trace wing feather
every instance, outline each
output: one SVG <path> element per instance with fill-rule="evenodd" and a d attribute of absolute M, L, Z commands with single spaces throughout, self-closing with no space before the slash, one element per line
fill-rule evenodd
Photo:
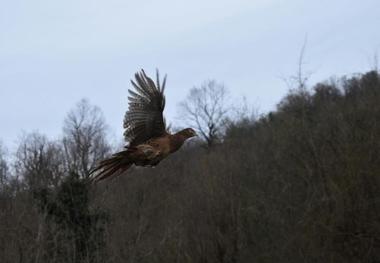
<path fill-rule="evenodd" d="M 129 96 L 128 95 L 129 107 L 124 118 L 124 127 L 125 131 L 124 133 L 125 139 L 129 142 L 129 146 L 134 146 L 144 142 L 152 138 L 158 137 L 166 134 L 166 127 L 163 115 L 163 111 L 165 107 L 165 100 L 164 91 L 166 80 L 166 75 L 161 85 L 158 70 L 156 73 L 156 83 L 144 73 L 144 69 L 135 74 L 135 81 L 131 80 L 134 90 L 128 90 Z"/>

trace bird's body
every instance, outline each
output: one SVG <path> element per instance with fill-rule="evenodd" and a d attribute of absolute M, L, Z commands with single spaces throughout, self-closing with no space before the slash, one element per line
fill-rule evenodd
<path fill-rule="evenodd" d="M 133 148 L 127 148 L 130 149 L 135 149 L 132 151 L 130 156 L 136 166 L 155 166 L 162 160 L 172 153 L 176 152 L 183 144 L 187 138 L 178 134 L 172 134 L 166 134 L 166 135 L 148 140 L 147 142 L 140 144 Z"/>
<path fill-rule="evenodd" d="M 170 134 L 167 130 L 163 116 L 163 112 L 165 105 L 164 89 L 166 77 L 165 77 L 161 87 L 157 71 L 157 80 L 156 85 L 142 70 L 141 73 L 135 73 L 136 83 L 132 81 L 135 91 L 128 90 L 130 94 L 129 101 L 129 109 L 126 113 L 124 120 L 124 126 L 125 130 L 124 134 L 125 138 L 129 141 L 129 145 L 122 151 L 114 154 L 109 158 L 102 161 L 91 172 L 93 181 L 99 181 L 111 176 L 120 175 L 132 165 L 141 166 L 156 166 L 165 158 L 179 149 L 187 139 L 197 135 L 193 129 L 188 128 L 174 134 Z"/>

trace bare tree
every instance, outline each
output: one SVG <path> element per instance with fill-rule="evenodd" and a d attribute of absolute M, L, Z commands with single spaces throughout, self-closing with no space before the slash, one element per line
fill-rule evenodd
<path fill-rule="evenodd" d="M 208 147 L 210 147 L 218 141 L 223 131 L 223 127 L 229 111 L 229 108 L 227 104 L 227 98 L 228 92 L 224 85 L 216 82 L 215 80 L 205 81 L 200 87 L 193 87 L 185 100 L 179 105 L 182 114 L 181 118 L 184 118 L 188 124 L 197 130 L 202 138 L 207 142 Z"/>
<path fill-rule="evenodd" d="M 8 168 L 7 162 L 5 157 L 6 155 L 6 151 L 0 140 L 0 189 L 3 187 L 7 180 Z"/>
<path fill-rule="evenodd" d="M 31 133 L 23 137 L 16 152 L 15 165 L 15 173 L 22 178 L 26 184 L 27 187 L 33 189 L 40 187 L 56 186 L 62 178 L 64 174 L 63 152 L 59 143 L 50 141 L 45 136 L 38 133 Z"/>
<path fill-rule="evenodd" d="M 379 58 L 378 51 L 377 49 L 374 53 L 372 60 L 372 70 L 376 72 L 379 72 Z"/>
<path fill-rule="evenodd" d="M 299 56 L 298 65 L 298 70 L 296 76 L 293 76 L 294 81 L 298 84 L 298 88 L 301 89 L 301 90 L 306 88 L 306 84 L 308 80 L 310 77 L 311 73 L 305 73 L 303 70 L 305 63 L 304 59 L 306 50 L 307 42 L 307 36 L 306 36 Z"/>
<path fill-rule="evenodd" d="M 83 99 L 68 114 L 64 121 L 63 131 L 64 135 L 63 141 L 66 163 L 67 168 L 72 172 L 76 173 L 83 178 L 87 178 L 90 170 L 93 168 L 98 160 L 103 158 L 110 152 L 110 147 L 106 139 L 106 133 L 107 127 L 101 110 L 96 106 L 91 105 L 87 100 Z"/>
<path fill-rule="evenodd" d="M 313 75 L 313 71 L 305 71 L 304 68 L 306 64 L 305 59 L 307 43 L 308 40 L 306 35 L 299 54 L 297 65 L 297 70 L 294 75 L 292 75 L 289 77 L 282 77 L 282 79 L 290 89 L 294 89 L 305 90 L 307 86 L 307 83 L 312 75 Z"/>

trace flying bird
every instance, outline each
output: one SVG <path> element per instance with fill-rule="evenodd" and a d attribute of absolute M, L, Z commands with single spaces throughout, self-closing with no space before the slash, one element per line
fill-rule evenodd
<path fill-rule="evenodd" d="M 134 90 L 129 89 L 128 104 L 129 106 L 124 118 L 124 134 L 125 140 L 130 143 L 125 147 L 125 150 L 115 153 L 109 158 L 101 161 L 90 173 L 92 181 L 97 182 L 112 176 L 117 176 L 122 174 L 133 165 L 140 166 L 148 166 L 153 167 L 157 165 L 165 158 L 179 149 L 187 139 L 197 135 L 195 131 L 191 128 L 184 129 L 174 134 L 170 134 L 167 129 L 163 115 L 165 104 L 165 98 L 164 93 L 166 81 L 166 75 L 160 84 L 158 69 L 156 72 L 156 83 L 142 71 L 135 73 L 135 81 L 131 80 Z"/>

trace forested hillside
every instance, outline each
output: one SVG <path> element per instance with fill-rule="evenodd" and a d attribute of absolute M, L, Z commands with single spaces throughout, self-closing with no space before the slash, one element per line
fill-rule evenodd
<path fill-rule="evenodd" d="M 304 87 L 289 91 L 273 112 L 254 117 L 243 117 L 223 122 L 224 130 L 213 143 L 198 141 L 189 144 L 154 168 L 134 168 L 122 176 L 96 184 L 90 184 L 88 178 L 89 170 L 100 160 L 111 153 L 111 147 L 106 138 L 106 128 L 100 109 L 82 101 L 65 119 L 62 137 L 52 142 L 40 133 L 26 134 L 14 155 L 0 148 L 0 262 L 138 262 L 155 263 L 184 262 L 237 263 L 290 262 L 380 262 L 380 75 L 373 71 L 362 75 L 321 83 L 309 90 Z"/>

